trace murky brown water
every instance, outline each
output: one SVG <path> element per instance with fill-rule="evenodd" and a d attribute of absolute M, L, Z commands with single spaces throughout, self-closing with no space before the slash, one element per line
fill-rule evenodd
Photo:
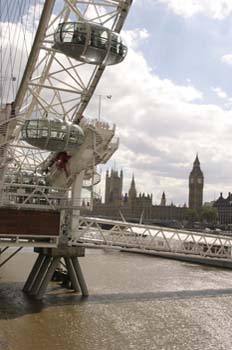
<path fill-rule="evenodd" d="M 232 271 L 190 264 L 147 256 L 116 252 L 108 252 L 93 250 L 88 250 L 85 258 L 80 259 L 81 264 L 89 287 L 90 297 L 84 299 L 76 294 L 64 289 L 60 289 L 57 284 L 52 283 L 48 294 L 42 302 L 36 302 L 29 299 L 20 291 L 22 287 L 35 255 L 28 252 L 18 255 L 1 271 L 0 288 L 0 350 L 112 350 L 125 350 L 129 349 L 138 350 L 169 350 L 173 349 L 182 350 L 216 350 L 230 350 L 232 346 L 231 316 L 232 312 Z"/>

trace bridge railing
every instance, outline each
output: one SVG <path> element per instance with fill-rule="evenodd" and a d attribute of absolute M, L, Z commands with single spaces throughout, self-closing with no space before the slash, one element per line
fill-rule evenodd
<path fill-rule="evenodd" d="M 25 184 L 15 183 L 5 183 L 4 185 L 2 197 L 0 199 L 0 206 L 20 209 L 24 208 L 25 209 L 64 210 L 62 209 L 79 209 L 83 208 L 87 210 L 91 210 L 91 199 L 88 197 L 75 198 L 75 200 L 70 199 L 72 198 L 67 198 L 66 189 L 62 188 L 56 188 L 48 186 L 42 185 Z"/>
<path fill-rule="evenodd" d="M 71 244 L 83 243 L 88 244 L 113 247 L 130 248 L 135 248 L 145 252 L 147 251 L 166 252 L 177 254 L 181 254 L 196 255 L 204 257 L 208 257 L 232 259 L 232 237 L 219 235 L 174 229 L 155 226 L 142 225 L 130 223 L 115 221 L 93 218 L 80 217 L 78 227 L 74 228 L 77 230 L 76 235 L 77 239 L 73 240 Z"/>

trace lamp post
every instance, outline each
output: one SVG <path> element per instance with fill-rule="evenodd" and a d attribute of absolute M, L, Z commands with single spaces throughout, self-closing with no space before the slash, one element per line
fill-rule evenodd
<path fill-rule="evenodd" d="M 111 99 L 112 97 L 112 95 L 105 95 L 99 94 L 98 97 L 99 98 L 98 103 L 98 120 L 102 119 L 101 118 L 102 102 L 102 97 L 106 97 L 107 99 Z"/>

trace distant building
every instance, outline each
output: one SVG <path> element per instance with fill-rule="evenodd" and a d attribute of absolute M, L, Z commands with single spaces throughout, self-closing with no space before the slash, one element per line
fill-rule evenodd
<path fill-rule="evenodd" d="M 92 215 L 103 217 L 109 217 L 113 219 L 121 219 L 123 217 L 129 221 L 141 221 L 145 223 L 162 223 L 175 220 L 183 221 L 186 217 L 186 206 L 182 207 L 177 207 L 173 204 L 169 205 L 166 204 L 166 197 L 164 191 L 161 198 L 160 205 L 153 205 L 152 201 L 153 199 L 152 194 L 137 193 L 134 174 L 133 175 L 128 193 L 122 194 L 123 182 L 123 172 L 121 171 L 119 175 L 116 170 L 106 171 L 105 192 L 105 203 L 95 201 Z"/>
<path fill-rule="evenodd" d="M 232 195 L 229 191 L 227 198 L 224 198 L 222 193 L 220 193 L 220 195 L 218 199 L 215 202 L 213 206 L 218 209 L 218 219 L 220 224 L 229 225 L 227 224 L 232 224 Z"/>
<path fill-rule="evenodd" d="M 110 170 L 110 173 L 107 169 L 105 183 L 105 202 L 103 203 L 101 199 L 94 200 L 93 211 L 90 215 L 115 219 L 122 219 L 122 217 L 129 221 L 134 221 L 146 223 L 162 223 L 174 221 L 182 221 L 187 218 L 187 213 L 188 209 L 185 204 L 182 206 L 176 206 L 172 203 L 168 206 L 165 192 L 163 192 L 160 201 L 160 205 L 153 205 L 153 199 L 152 194 L 138 193 L 137 192 L 134 174 L 132 176 L 130 187 L 127 193 L 123 195 L 122 191 L 123 187 L 123 171 Z M 203 203 L 203 196 L 204 178 L 203 173 L 200 167 L 200 163 L 197 154 L 189 177 L 189 207 L 197 210 L 201 208 Z"/>
<path fill-rule="evenodd" d="M 128 194 L 129 196 L 128 195 L 129 201 L 129 205 L 132 207 L 134 207 L 137 195 L 137 193 L 135 185 L 134 174 L 133 174 L 130 187 Z"/>
<path fill-rule="evenodd" d="M 203 173 L 200 168 L 200 163 L 197 154 L 195 160 L 193 164 L 193 168 L 189 176 L 189 208 L 195 209 L 199 209 L 202 207 L 203 201 L 203 196 L 204 178 Z"/>
<path fill-rule="evenodd" d="M 105 204 L 108 205 L 112 205 L 116 207 L 120 207 L 122 204 L 122 195 L 123 177 L 123 173 L 122 169 L 119 176 L 118 171 L 113 170 L 112 169 L 110 175 L 108 169 L 106 173 L 105 186 Z"/>
<path fill-rule="evenodd" d="M 162 194 L 161 201 L 160 205 L 162 206 L 166 206 L 166 197 L 164 191 Z"/>

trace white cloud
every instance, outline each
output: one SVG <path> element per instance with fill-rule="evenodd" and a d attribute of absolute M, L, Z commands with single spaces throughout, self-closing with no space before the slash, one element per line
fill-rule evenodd
<path fill-rule="evenodd" d="M 222 55 L 221 60 L 223 63 L 232 64 L 232 54 L 227 54 L 223 56 Z"/>
<path fill-rule="evenodd" d="M 177 15 L 187 18 L 197 14 L 202 14 L 215 19 L 221 20 L 230 15 L 232 11 L 232 0 L 158 0 L 158 2 L 167 4 L 169 9 L 173 11 Z"/>
<path fill-rule="evenodd" d="M 110 164 L 116 160 L 119 168 L 123 168 L 125 172 L 125 190 L 128 189 L 132 173 L 135 173 L 138 191 L 153 193 L 156 203 L 160 200 L 159 195 L 164 190 L 169 198 L 169 202 L 182 203 L 187 203 L 188 187 L 187 179 L 196 153 L 198 151 L 205 177 L 207 200 L 213 199 L 212 187 L 217 193 L 230 190 L 232 162 L 230 152 L 231 147 L 232 113 L 212 104 L 205 104 L 203 93 L 191 84 L 190 80 L 184 85 L 180 85 L 169 79 L 162 79 L 152 71 L 142 53 L 138 51 L 140 43 L 149 37 L 147 29 L 137 29 L 133 31 L 128 31 L 124 34 L 130 48 L 128 56 L 123 63 L 107 68 L 102 78 L 95 95 L 85 115 L 97 116 L 98 106 L 97 93 L 112 95 L 112 100 L 102 99 L 102 117 L 107 120 L 116 123 L 121 145 Z M 218 96 L 226 98 L 226 93 L 218 87 L 213 89 Z"/>
<path fill-rule="evenodd" d="M 148 31 L 144 28 L 143 29 L 135 28 L 136 29 L 126 31 L 122 31 L 122 37 L 124 38 L 127 45 L 132 48 L 137 48 L 141 42 L 148 39 L 150 35 Z"/>
<path fill-rule="evenodd" d="M 230 176 L 232 163 L 230 159 L 232 120 L 232 113 L 214 104 L 205 104 L 203 93 L 190 84 L 179 85 L 169 79 L 162 79 L 152 71 L 142 53 L 130 48 L 128 56 L 122 64 L 112 67 L 108 67 L 98 87 L 98 92 L 104 92 L 112 94 L 112 98 L 109 102 L 106 98 L 102 103 L 102 118 L 115 123 L 120 137 L 120 147 L 114 156 L 111 165 L 116 159 L 119 169 L 123 168 L 126 172 L 125 181 L 125 190 L 128 190 L 131 174 L 135 173 L 137 187 L 140 192 L 153 193 L 157 203 L 159 194 L 163 191 L 167 192 L 170 200 L 178 204 L 188 202 L 188 178 L 196 152 L 198 152 L 205 176 L 205 200 L 212 200 L 214 195 L 211 189 L 213 188 L 216 195 L 221 191 L 228 191 L 231 183 Z M 88 109 L 90 115 L 97 115 L 97 99 L 93 97 L 93 100 Z M 227 95 L 223 90 L 217 87 L 213 89 L 217 94 L 226 99 Z"/>
<path fill-rule="evenodd" d="M 219 87 L 215 87 L 217 88 L 211 88 L 212 91 L 216 93 L 217 96 L 223 100 L 224 100 L 224 105 L 225 109 L 231 110 L 232 104 L 232 97 L 229 96 L 224 90 Z"/>
<path fill-rule="evenodd" d="M 215 87 L 217 88 L 212 88 L 211 90 L 216 93 L 217 96 L 223 99 L 227 99 L 228 97 L 227 93 L 220 88 L 221 87 Z"/>

